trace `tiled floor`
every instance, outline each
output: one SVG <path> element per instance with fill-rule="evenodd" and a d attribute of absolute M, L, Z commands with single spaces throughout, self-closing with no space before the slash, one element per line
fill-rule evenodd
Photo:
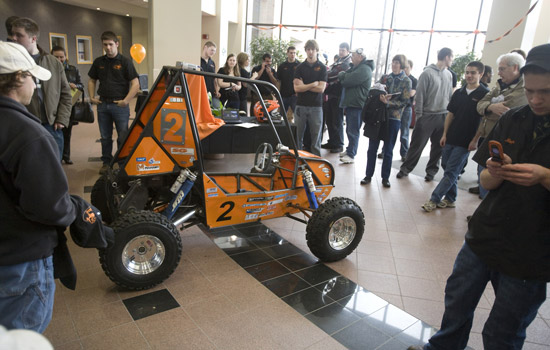
<path fill-rule="evenodd" d="M 102 272 L 96 250 L 80 248 L 70 242 L 70 247 L 78 272 L 77 291 L 71 291 L 58 284 L 53 319 L 45 334 L 57 349 L 390 349 L 403 349 L 421 339 L 427 339 L 441 321 L 445 283 L 466 231 L 466 216 L 472 213 L 480 201 L 476 197 L 460 190 L 456 208 L 424 213 L 420 207 L 436 184 L 414 175 L 400 180 L 395 179 L 396 170 L 392 168 L 391 189 L 382 188 L 378 173 L 369 186 L 359 186 L 366 163 L 366 139 L 361 139 L 360 151 L 355 164 L 339 165 L 337 155 L 328 153 L 322 155 L 332 161 L 336 170 L 336 186 L 331 195 L 353 198 L 361 207 L 366 217 L 365 235 L 357 250 L 344 260 L 326 265 L 319 264 L 309 252 L 305 239 L 305 225 L 287 218 L 269 220 L 261 223 L 207 231 L 199 226 L 182 231 L 183 258 L 175 273 L 165 282 L 151 290 L 139 292 L 125 291 L 115 286 Z M 98 177 L 100 146 L 97 125 L 80 124 L 73 129 L 72 154 L 75 165 L 65 166 L 71 192 L 89 199 L 89 189 Z M 524 349 L 550 350 L 550 302 L 546 301 L 530 328 Z M 481 331 L 490 309 L 494 294 L 489 286 L 478 307 L 469 344 L 473 349 L 482 349 Z M 231 164 L 249 169 L 252 159 L 237 156 Z M 227 165 L 230 158 L 216 161 L 212 166 Z"/>

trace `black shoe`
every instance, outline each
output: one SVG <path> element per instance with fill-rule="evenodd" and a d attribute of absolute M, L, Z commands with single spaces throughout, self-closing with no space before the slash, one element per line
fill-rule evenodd
<path fill-rule="evenodd" d="M 339 153 L 343 152 L 343 147 L 340 147 L 336 148 L 330 149 L 330 153 Z"/>
<path fill-rule="evenodd" d="M 429 182 L 433 180 L 434 178 L 434 176 L 429 174 L 426 174 L 425 178 L 424 178 L 426 182 Z"/>
<path fill-rule="evenodd" d="M 396 176 L 398 179 L 408 176 L 408 174 L 403 172 L 404 171 L 399 171 Z"/>
<path fill-rule="evenodd" d="M 472 187 L 468 189 L 468 192 L 474 194 L 478 194 L 480 193 L 479 186 L 474 186 L 476 187 Z"/>
<path fill-rule="evenodd" d="M 69 165 L 73 164 L 73 161 L 69 158 L 63 158 L 63 161 L 66 162 L 64 163 Z"/>
<path fill-rule="evenodd" d="M 382 183 L 383 187 L 388 188 L 392 187 L 391 186 L 391 185 L 388 179 L 382 179 Z"/>
<path fill-rule="evenodd" d="M 379 153 L 377 156 L 378 159 L 382 159 L 383 157 L 383 153 Z"/>
<path fill-rule="evenodd" d="M 328 142 L 326 143 L 321 145 L 321 148 L 324 149 L 333 149 L 334 147 L 334 146 L 330 144 Z"/>
<path fill-rule="evenodd" d="M 371 182 L 371 177 L 367 177 L 363 178 L 360 182 L 361 186 L 362 185 L 370 184 Z"/>

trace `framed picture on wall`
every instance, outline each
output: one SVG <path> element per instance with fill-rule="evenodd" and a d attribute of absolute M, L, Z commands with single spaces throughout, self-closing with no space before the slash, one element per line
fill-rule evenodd
<path fill-rule="evenodd" d="M 92 37 L 90 36 L 76 35 L 76 39 L 77 61 L 78 64 L 92 64 L 93 59 L 92 50 Z"/>
<path fill-rule="evenodd" d="M 65 34 L 57 33 L 53 33 L 49 32 L 50 53 L 54 46 L 58 46 L 64 48 L 67 56 L 68 56 L 67 47 L 67 35 Z"/>

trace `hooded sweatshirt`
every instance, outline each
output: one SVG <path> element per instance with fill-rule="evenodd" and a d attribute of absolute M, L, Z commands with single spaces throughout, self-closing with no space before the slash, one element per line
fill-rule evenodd
<path fill-rule="evenodd" d="M 416 91 L 416 106 L 415 108 L 417 120 L 426 114 L 447 114 L 447 106 L 452 96 L 453 91 L 452 84 L 452 74 L 446 69 L 440 70 L 435 63 L 426 67 L 418 79 L 418 83 Z"/>

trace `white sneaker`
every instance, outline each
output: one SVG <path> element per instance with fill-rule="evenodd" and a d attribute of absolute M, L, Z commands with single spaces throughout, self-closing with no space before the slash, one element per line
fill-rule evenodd
<path fill-rule="evenodd" d="M 345 156 L 347 156 L 347 152 L 345 151 L 344 151 L 340 153 L 339 156 L 341 158 Z"/>
<path fill-rule="evenodd" d="M 426 212 L 430 212 L 436 209 L 437 208 L 437 204 L 434 202 L 430 200 L 427 201 L 427 202 L 422 205 L 422 210 L 423 208 Z"/>
<path fill-rule="evenodd" d="M 445 198 L 441 200 L 441 202 L 437 204 L 437 207 L 440 208 L 455 208 L 456 206 L 455 202 L 451 202 Z"/>
<path fill-rule="evenodd" d="M 347 164 L 354 163 L 354 159 L 350 157 L 347 154 L 345 155 L 344 156 L 340 158 L 340 161 L 345 164 Z"/>

